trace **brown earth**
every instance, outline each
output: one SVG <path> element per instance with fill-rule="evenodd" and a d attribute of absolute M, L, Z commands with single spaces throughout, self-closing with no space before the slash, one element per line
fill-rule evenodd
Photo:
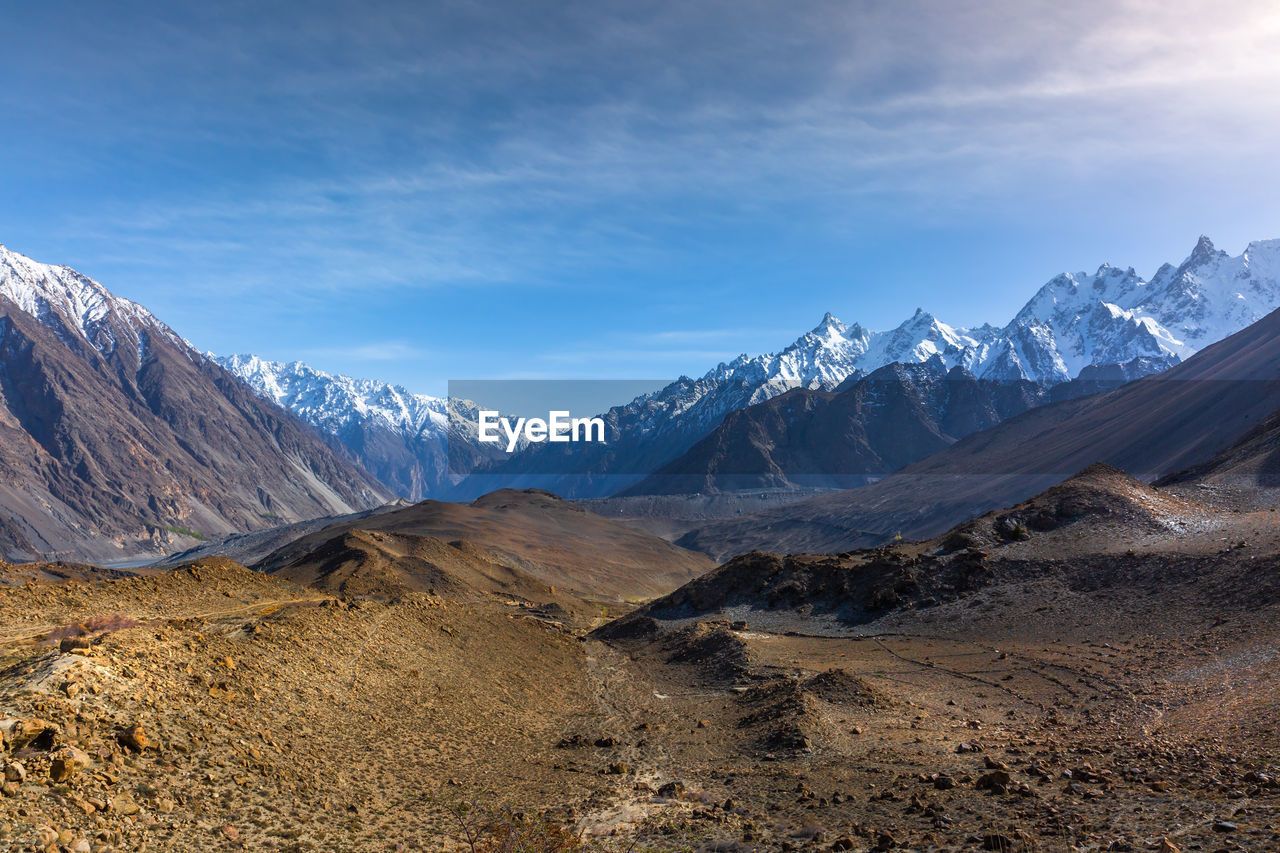
<path fill-rule="evenodd" d="M 493 564 L 511 568 L 534 580 L 583 597 L 638 601 L 666 593 L 714 566 L 706 556 L 680 548 L 661 539 L 595 513 L 543 491 L 503 489 L 484 496 L 468 505 L 427 500 L 400 510 L 331 525 L 280 548 L 254 566 L 261 571 L 282 571 L 288 566 L 308 583 L 311 563 L 335 540 L 357 530 L 396 536 L 395 550 L 433 551 L 449 563 L 442 570 L 493 573 L 478 564 Z M 414 543 L 415 538 L 435 541 Z"/>
<path fill-rule="evenodd" d="M 747 555 L 591 634 L 590 608 L 539 604 L 502 585 L 526 583 L 522 571 L 414 534 L 354 530 L 329 538 L 365 555 L 366 564 L 299 576 L 325 591 L 215 560 L 149 577 L 25 583 L 0 593 L 0 701 L 6 766 L 21 762 L 24 778 L 0 791 L 0 840 L 15 849 L 40 849 L 41 831 L 56 849 L 125 850 L 461 850 L 458 805 L 511 806 L 507 825 L 561 824 L 591 850 L 1280 850 L 1280 688 L 1277 683 L 1280 528 L 1273 510 L 1231 511 L 1097 467 L 1023 504 L 979 518 L 937 539 L 839 555 Z M 442 572 L 431 595 L 418 559 Z"/>

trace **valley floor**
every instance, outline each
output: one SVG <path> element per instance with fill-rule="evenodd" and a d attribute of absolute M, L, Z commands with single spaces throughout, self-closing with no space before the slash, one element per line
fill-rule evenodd
<path fill-rule="evenodd" d="M 11 587 L 0 595 L 0 696 L 8 778 L 0 802 L 0 842 L 18 850 L 463 850 L 462 826 L 507 805 L 510 825 L 540 826 L 544 817 L 584 834 L 587 849 L 652 850 L 1269 850 L 1280 849 L 1280 745 L 1273 608 L 1216 610 L 1077 589 L 1005 584 L 953 603 L 891 616 L 856 629 L 818 618 L 752 610 L 663 624 L 658 635 L 606 643 L 534 606 L 493 596 L 462 602 L 414 592 L 389 602 L 345 601 L 217 560 L 153 577 Z"/>

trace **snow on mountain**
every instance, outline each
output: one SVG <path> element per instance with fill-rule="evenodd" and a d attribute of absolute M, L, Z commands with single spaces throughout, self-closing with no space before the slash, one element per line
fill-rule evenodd
<path fill-rule="evenodd" d="M 750 358 L 742 356 L 704 376 L 749 381 L 754 374 L 768 378 L 747 395 L 762 399 L 793 386 L 830 390 L 850 376 L 864 375 L 892 362 L 920 362 L 937 358 L 948 367 L 960 366 L 981 378 L 1011 380 L 1026 379 L 1049 385 L 1071 380 L 1091 366 L 1138 364 L 1144 372 L 1160 370 L 1257 321 L 1280 306 L 1280 239 L 1251 243 L 1242 255 L 1231 258 L 1202 236 L 1190 256 L 1180 266 L 1164 265 L 1148 283 L 1133 270 L 1104 264 L 1094 273 L 1063 273 L 1043 285 L 1006 326 L 966 329 L 949 326 L 922 309 L 893 330 L 870 332 L 857 323 L 847 326 L 828 314 L 817 327 L 780 353 Z"/>
<path fill-rule="evenodd" d="M 79 559 L 119 558 L 154 552 L 195 536 L 241 532 L 275 524 L 378 507 L 391 496 L 380 483 L 276 406 L 263 401 L 141 306 L 112 294 L 99 283 L 67 267 L 42 264 L 0 246 L 0 419 L 5 425 L 5 441 L 0 443 L 0 555 L 29 559 L 49 555 Z"/>
<path fill-rule="evenodd" d="M 1138 316 L 1151 319 L 1167 330 L 1193 352 L 1256 322 L 1280 304 L 1280 240 L 1252 241 L 1240 256 L 1232 257 L 1214 247 L 1208 237 L 1202 237 L 1189 258 L 1176 268 L 1166 264 L 1152 277 L 1146 298 L 1131 306 Z"/>
<path fill-rule="evenodd" d="M 113 295 L 102 285 L 68 267 L 42 264 L 0 245 L 0 295 L 53 331 L 68 344 L 79 338 L 89 342 L 103 357 L 110 357 L 123 342 L 137 353 L 139 366 L 145 358 L 149 333 L 158 333 L 189 350 L 189 345 L 143 307 L 127 299 Z"/>
<path fill-rule="evenodd" d="M 498 446 L 478 442 L 477 405 L 469 400 L 417 394 L 386 382 L 326 373 L 301 362 L 282 363 L 266 360 L 254 355 L 209 356 L 252 389 L 256 394 L 290 411 L 356 459 L 362 466 L 401 496 L 412 500 L 447 496 L 462 477 L 455 470 L 465 470 L 506 453 Z M 528 442 L 522 437 L 517 447 L 523 448 Z"/>
<path fill-rule="evenodd" d="M 682 452 L 717 426 L 729 412 L 770 399 L 797 387 L 829 391 L 892 363 L 933 363 L 941 369 L 962 368 L 979 378 L 1056 385 L 1087 373 L 1132 379 L 1170 367 L 1203 347 L 1241 329 L 1280 306 L 1280 239 L 1251 243 L 1242 255 L 1231 258 L 1203 237 L 1180 266 L 1165 265 L 1147 282 L 1132 269 L 1103 264 L 1094 272 L 1062 273 L 1044 284 L 1004 327 L 953 328 L 921 308 L 896 328 L 873 332 L 856 323 L 847 325 L 828 313 L 816 327 L 779 352 L 756 356 L 741 355 L 696 378 L 684 376 L 664 388 L 605 413 L 614 439 L 608 452 L 575 447 L 575 461 L 560 460 L 555 448 L 534 449 L 526 470 L 563 473 L 646 472 Z M 300 363 L 282 364 L 234 355 L 219 362 L 260 392 L 330 435 L 339 436 L 354 423 L 383 423 L 390 431 L 445 442 L 448 402 L 384 383 L 325 374 Z M 343 442 L 387 482 L 387 467 L 371 463 L 352 439 Z M 432 477 L 444 482 L 438 471 L 414 489 L 413 498 L 430 491 Z M 504 472 L 518 472 L 526 462 L 500 458 Z M 551 482 L 547 487 L 572 492 L 571 486 Z"/>
<path fill-rule="evenodd" d="M 326 433 L 335 434 L 355 422 L 376 422 L 400 434 L 414 436 L 428 434 L 444 437 L 448 425 L 447 401 L 443 398 L 413 393 L 402 387 L 376 380 L 358 379 L 319 371 L 300 361 L 285 363 L 265 360 L 253 354 L 223 356 L 209 355 L 222 366 L 249 385 L 260 395 L 291 411 L 304 421 Z"/>

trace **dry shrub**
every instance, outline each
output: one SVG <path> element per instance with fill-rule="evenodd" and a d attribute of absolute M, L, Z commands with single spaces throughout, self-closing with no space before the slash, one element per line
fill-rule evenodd
<path fill-rule="evenodd" d="M 530 816 L 505 808 L 492 810 L 477 807 L 473 804 L 457 804 L 449 807 L 460 828 L 458 840 L 466 845 L 471 853 L 568 853 L 582 849 L 580 838 L 560 824 L 543 816 Z"/>
<path fill-rule="evenodd" d="M 113 615 L 95 616 L 59 627 L 50 632 L 45 639 L 49 642 L 55 643 L 65 639 L 75 638 L 98 634 L 102 634 L 133 627 L 139 624 L 137 620 L 130 616 L 122 614 L 111 614 Z"/>

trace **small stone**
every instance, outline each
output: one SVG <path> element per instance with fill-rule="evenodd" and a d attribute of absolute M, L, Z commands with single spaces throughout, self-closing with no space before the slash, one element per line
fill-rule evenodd
<path fill-rule="evenodd" d="M 1007 790 L 1011 780 L 1010 774 L 1004 770 L 993 770 L 981 776 L 974 785 L 979 789 L 991 790 L 997 793 L 1002 793 Z"/>
<path fill-rule="evenodd" d="M 686 789 L 685 785 L 681 782 L 677 781 L 673 781 L 660 786 L 656 794 L 661 797 L 675 799 L 681 797 L 685 793 Z"/>
<path fill-rule="evenodd" d="M 40 826 L 36 833 L 39 844 L 41 848 L 49 848 L 58 843 L 59 834 L 57 830 L 48 826 Z"/>
<path fill-rule="evenodd" d="M 221 834 L 230 841 L 236 841 L 239 837 L 239 832 L 237 828 L 229 824 L 223 824 L 220 828 Z"/>
<path fill-rule="evenodd" d="M 154 745 L 140 724 L 134 724 L 122 731 L 118 736 L 119 743 L 132 751 L 139 753 Z"/>
<path fill-rule="evenodd" d="M 49 776 L 57 784 L 68 780 L 90 766 L 91 760 L 87 754 L 75 747 L 65 746 L 56 752 L 50 765 Z"/>
<path fill-rule="evenodd" d="M 1237 831 L 1237 826 L 1229 821 L 1219 820 L 1214 823 L 1212 828 L 1214 832 L 1221 833 L 1229 833 Z"/>
<path fill-rule="evenodd" d="M 697 728 L 708 728 L 710 725 L 709 721 L 704 719 L 700 719 L 697 724 Z"/>
<path fill-rule="evenodd" d="M 847 835 L 837 837 L 830 846 L 830 850 L 837 851 L 853 850 L 855 844 L 852 838 Z"/>
<path fill-rule="evenodd" d="M 70 849 L 71 853 L 92 853 L 92 849 L 90 843 L 87 839 L 81 838 L 70 845 Z"/>
<path fill-rule="evenodd" d="M 115 813 L 125 816 L 131 816 L 139 813 L 140 808 L 136 802 L 127 794 L 120 794 L 110 800 L 110 810 Z"/>
<path fill-rule="evenodd" d="M 945 774 L 939 774 L 933 781 L 934 787 L 939 790 L 948 790 L 954 788 L 956 785 L 955 779 L 950 776 Z"/>
<path fill-rule="evenodd" d="M 1164 838 L 1157 849 L 1157 853 L 1180 853 L 1180 849 L 1168 839 Z"/>
<path fill-rule="evenodd" d="M 27 773 L 24 765 L 20 762 L 10 762 L 5 765 L 4 772 L 5 781 L 21 783 L 25 781 Z"/>

